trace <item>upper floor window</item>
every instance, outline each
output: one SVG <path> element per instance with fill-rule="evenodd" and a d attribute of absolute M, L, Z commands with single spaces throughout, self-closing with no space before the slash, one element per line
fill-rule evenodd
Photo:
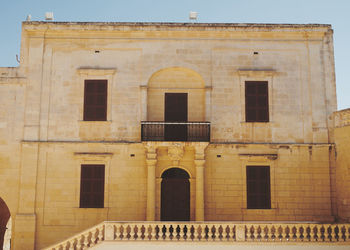
<path fill-rule="evenodd" d="M 246 118 L 246 122 L 269 122 L 269 116 L 268 93 L 268 81 L 245 81 L 245 100 Z"/>
<path fill-rule="evenodd" d="M 85 80 L 84 93 L 84 114 L 83 121 L 107 121 L 107 80 Z"/>
<path fill-rule="evenodd" d="M 270 179 L 270 166 L 246 166 L 247 200 L 247 209 L 271 209 L 271 202 Z"/>
<path fill-rule="evenodd" d="M 104 208 L 104 193 L 105 171 L 105 165 L 99 164 L 92 165 L 90 164 L 81 165 L 81 175 L 80 198 L 80 208 Z"/>

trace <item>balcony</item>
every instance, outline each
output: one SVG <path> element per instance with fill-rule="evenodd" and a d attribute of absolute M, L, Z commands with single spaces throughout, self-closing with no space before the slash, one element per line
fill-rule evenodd
<path fill-rule="evenodd" d="M 210 142 L 210 122 L 163 122 L 141 121 L 141 141 L 177 141 L 200 142 Z"/>

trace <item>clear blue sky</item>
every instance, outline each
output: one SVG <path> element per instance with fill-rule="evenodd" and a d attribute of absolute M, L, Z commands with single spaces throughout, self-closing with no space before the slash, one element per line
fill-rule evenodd
<path fill-rule="evenodd" d="M 187 22 L 189 11 L 193 10 L 199 13 L 199 22 L 221 22 L 244 23 L 319 23 L 332 24 L 334 31 L 334 38 L 336 73 L 338 104 L 338 109 L 350 108 L 350 78 L 348 74 L 350 69 L 350 0 L 228 0 L 99 0 L 0 0 L 0 67 L 18 66 L 15 57 L 19 52 L 20 42 L 21 22 L 25 20 L 27 15 L 31 13 L 33 21 L 44 21 L 44 13 L 50 11 L 54 12 L 55 21 L 109 21 L 166 22 Z"/>

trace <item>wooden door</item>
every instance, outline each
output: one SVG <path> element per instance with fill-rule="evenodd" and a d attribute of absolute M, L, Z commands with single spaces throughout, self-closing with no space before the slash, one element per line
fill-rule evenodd
<path fill-rule="evenodd" d="M 161 190 L 161 221 L 190 221 L 190 185 L 188 177 L 189 177 L 186 171 L 176 168 L 168 170 L 168 174 L 162 175 Z"/>
<path fill-rule="evenodd" d="M 188 116 L 188 98 L 187 93 L 165 93 L 165 111 L 164 116 L 165 122 L 187 122 Z M 183 124 L 173 124 L 171 125 L 166 125 L 165 128 L 165 137 L 164 135 L 166 141 L 187 141 L 187 125 Z"/>

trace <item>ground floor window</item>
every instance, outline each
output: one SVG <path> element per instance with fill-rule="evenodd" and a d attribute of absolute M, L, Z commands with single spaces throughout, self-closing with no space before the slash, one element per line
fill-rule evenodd
<path fill-rule="evenodd" d="M 80 198 L 80 208 L 104 208 L 104 193 L 105 171 L 105 165 L 100 164 L 96 165 L 85 164 L 81 166 L 81 175 Z"/>
<path fill-rule="evenodd" d="M 247 209 L 271 209 L 271 202 L 270 179 L 270 166 L 246 166 L 247 188 Z"/>

